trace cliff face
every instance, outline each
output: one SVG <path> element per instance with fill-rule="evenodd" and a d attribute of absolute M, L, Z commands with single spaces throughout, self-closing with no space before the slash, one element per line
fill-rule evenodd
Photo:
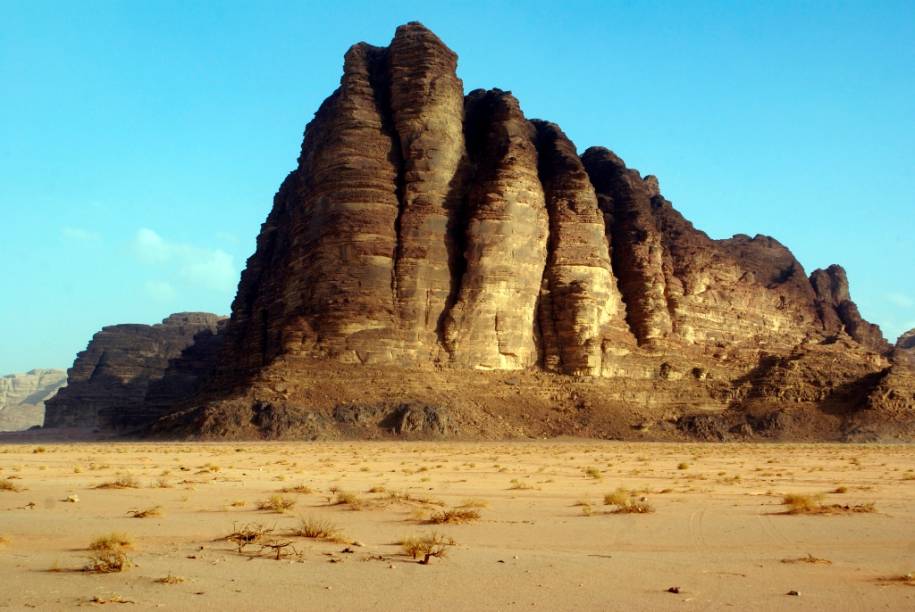
<path fill-rule="evenodd" d="M 771 238 L 738 236 L 717 242 L 692 227 L 660 193 L 657 178 L 643 177 L 606 148 L 589 148 L 581 157 L 557 125 L 526 119 L 516 98 L 500 90 L 462 92 L 454 53 L 422 25 L 401 26 L 387 49 L 358 44 L 346 53 L 341 87 L 324 103 L 307 129 L 298 166 L 284 183 L 242 278 L 228 330 L 229 345 L 224 362 L 250 369 L 266 366 L 279 356 L 304 355 L 350 363 L 420 366 L 437 364 L 486 370 L 542 368 L 560 373 L 595 375 L 613 373 L 616 356 L 637 346 L 661 350 L 675 346 L 695 347 L 701 353 L 793 346 L 808 336 L 824 338 L 841 330 L 872 349 L 887 350 L 878 329 L 862 320 L 848 294 L 844 271 L 836 265 L 809 278 L 788 250 Z"/>
<path fill-rule="evenodd" d="M 205 357 L 201 356 L 216 335 L 221 319 L 216 315 L 205 313 L 178 313 L 170 316 L 157 325 L 124 324 L 106 327 L 94 335 L 86 350 L 78 354 L 73 365 L 67 372 L 66 385 L 46 402 L 45 427 L 122 428 L 149 421 L 161 415 L 153 405 L 164 395 L 185 396 L 196 390 L 194 382 L 201 372 L 210 368 L 212 350 Z M 154 391 L 150 402 L 146 402 L 148 391 Z"/>
<path fill-rule="evenodd" d="M 890 363 L 890 348 L 877 327 L 864 320 L 851 300 L 845 271 L 837 265 L 808 275 L 790 251 L 772 237 L 739 235 L 716 241 L 692 226 L 662 194 L 658 179 L 630 168 L 610 150 L 595 146 L 581 153 L 556 124 L 526 118 L 516 97 L 499 89 L 465 92 L 456 74 L 457 56 L 421 24 L 400 26 L 388 48 L 356 44 L 345 54 L 341 86 L 324 102 L 306 128 L 297 167 L 283 180 L 245 268 L 225 331 L 189 345 L 188 333 L 171 350 L 121 349 L 113 331 L 97 342 L 112 345 L 118 366 L 106 366 L 105 351 L 88 350 L 71 370 L 72 391 L 90 410 L 82 417 L 64 393 L 51 422 L 105 422 L 117 410 L 120 422 L 140 425 L 164 414 L 155 431 L 219 437 L 312 437 L 401 435 L 538 436 L 570 434 L 597 437 L 843 439 L 915 436 L 906 366 Z M 160 355 L 174 355 L 187 347 L 166 373 Z M 143 351 L 156 354 L 149 366 Z"/>
<path fill-rule="evenodd" d="M 56 393 L 66 382 L 66 372 L 58 369 L 34 369 L 22 374 L 12 374 L 0 377 L 0 431 L 18 431 L 42 424 L 44 417 L 44 402 Z"/>

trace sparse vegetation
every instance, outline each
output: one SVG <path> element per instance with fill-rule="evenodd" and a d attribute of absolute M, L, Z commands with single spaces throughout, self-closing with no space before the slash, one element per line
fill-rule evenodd
<path fill-rule="evenodd" d="M 167 576 L 159 578 L 154 581 L 159 584 L 167 584 L 171 585 L 184 583 L 185 581 L 184 577 L 174 575 L 169 572 Z"/>
<path fill-rule="evenodd" d="M 89 547 L 90 553 L 87 565 L 82 569 L 87 572 L 98 573 L 117 573 L 129 569 L 133 565 L 126 551 L 132 548 L 132 541 L 130 537 L 120 533 L 112 533 L 97 538 L 90 543 Z"/>
<path fill-rule="evenodd" d="M 115 489 L 138 488 L 140 486 L 137 480 L 133 475 L 128 474 L 124 474 L 118 476 L 115 480 L 99 484 L 94 488 L 99 489 Z"/>
<path fill-rule="evenodd" d="M 301 517 L 299 526 L 291 531 L 291 535 L 301 537 L 339 543 L 344 543 L 348 542 L 337 525 L 330 521 L 313 517 Z"/>
<path fill-rule="evenodd" d="M 295 486 L 279 488 L 279 492 L 283 493 L 287 493 L 310 494 L 314 492 L 309 486 L 302 484 Z"/>
<path fill-rule="evenodd" d="M 426 522 L 433 524 L 461 524 L 478 521 L 482 516 L 478 510 L 469 508 L 453 508 L 434 513 Z"/>
<path fill-rule="evenodd" d="M 134 518 L 142 518 L 157 517 L 162 515 L 162 506 L 155 506 L 144 510 L 139 510 L 135 509 L 127 511 L 129 515 Z"/>
<path fill-rule="evenodd" d="M 265 537 L 273 532 L 272 528 L 266 528 L 260 524 L 245 524 L 241 526 L 233 523 L 233 531 L 222 539 L 234 543 L 237 547 L 239 553 L 242 553 L 245 547 L 254 544 L 259 544 Z"/>
<path fill-rule="evenodd" d="M 9 479 L 0 480 L 0 491 L 20 492 L 24 489 L 16 483 Z"/>
<path fill-rule="evenodd" d="M 592 479 L 599 480 L 602 478 L 602 474 L 600 470 L 596 467 L 591 466 L 591 467 L 584 468 L 583 472 L 587 477 Z"/>
<path fill-rule="evenodd" d="M 419 564 L 428 564 L 432 558 L 441 558 L 445 557 L 450 546 L 456 544 L 452 538 L 434 532 L 430 534 L 422 536 L 414 536 L 401 539 L 397 544 L 400 544 L 404 553 L 415 559 L 419 559 Z"/>
<path fill-rule="evenodd" d="M 616 490 L 604 496 L 604 505 L 615 506 L 613 513 L 621 514 L 634 513 L 641 514 L 654 512 L 654 508 L 650 505 L 644 497 L 638 498 L 635 493 L 623 488 L 617 488 Z"/>
<path fill-rule="evenodd" d="M 260 510 L 264 510 L 279 513 L 284 513 L 294 507 L 297 502 L 293 499 L 279 495 L 272 495 L 269 498 L 258 503 L 257 508 Z"/>
<path fill-rule="evenodd" d="M 830 504 L 822 504 L 823 494 L 785 494 L 781 503 L 789 507 L 784 513 L 789 515 L 808 514 L 834 514 L 857 513 L 871 513 L 876 512 L 876 505 L 871 502 L 856 505 Z"/>
<path fill-rule="evenodd" d="M 814 564 L 831 565 L 832 561 L 816 557 L 809 553 L 807 555 L 796 558 L 786 558 L 781 560 L 782 563 L 791 564 L 803 563 L 810 564 Z"/>

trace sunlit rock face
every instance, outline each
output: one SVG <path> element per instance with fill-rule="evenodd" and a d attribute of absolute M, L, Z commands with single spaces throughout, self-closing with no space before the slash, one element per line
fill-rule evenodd
<path fill-rule="evenodd" d="M 702 438 L 859 439 L 906 430 L 897 424 L 913 401 L 900 347 L 895 358 L 878 328 L 861 318 L 839 265 L 807 274 L 790 250 L 772 237 L 741 235 L 717 241 L 691 225 L 662 194 L 659 179 L 639 173 L 606 147 L 591 147 L 581 152 L 556 123 L 527 118 L 517 97 L 500 89 L 463 91 L 456 54 L 420 23 L 400 26 L 386 48 L 358 42 L 345 53 L 340 87 L 324 101 L 306 128 L 297 165 L 281 184 L 244 270 L 226 327 L 187 345 L 168 368 L 155 359 L 153 383 L 121 385 L 125 373 L 146 371 L 147 331 L 110 367 L 99 357 L 77 359 L 74 374 L 86 414 L 71 408 L 49 412 L 52 422 L 104 423 L 116 404 L 130 403 L 117 422 L 138 425 L 161 416 L 156 431 L 214 437 L 467 436 L 490 437 L 565 435 L 612 437 Z M 107 388 L 87 380 L 96 369 L 113 382 Z"/>

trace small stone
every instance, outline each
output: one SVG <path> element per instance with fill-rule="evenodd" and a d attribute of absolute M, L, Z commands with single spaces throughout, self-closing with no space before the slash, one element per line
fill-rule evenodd
<path fill-rule="evenodd" d="M 788 591 L 787 595 L 791 596 L 795 596 L 799 597 L 800 596 L 800 592 L 796 590 L 791 590 L 789 591 Z"/>
<path fill-rule="evenodd" d="M 667 592 L 675 594 L 679 594 L 680 592 L 680 587 L 676 586 L 672 586 L 667 589 Z"/>

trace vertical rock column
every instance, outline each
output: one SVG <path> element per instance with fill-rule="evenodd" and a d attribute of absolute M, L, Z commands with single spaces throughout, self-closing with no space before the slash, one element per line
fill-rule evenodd
<path fill-rule="evenodd" d="M 426 360 L 438 351 L 438 331 L 452 288 L 452 263 L 456 254 L 449 232 L 461 199 L 456 177 L 465 151 L 463 135 L 463 85 L 456 75 L 457 55 L 421 24 L 411 23 L 398 28 L 389 49 L 390 102 L 393 121 L 399 140 L 403 164 L 400 189 L 401 208 L 398 220 L 398 243 L 392 284 L 398 317 L 406 341 L 405 352 Z"/>
<path fill-rule="evenodd" d="M 613 269 L 619 280 L 619 288 L 626 304 L 627 320 L 639 343 L 650 345 L 672 334 L 672 324 L 666 293 L 664 244 L 651 213 L 651 190 L 635 171 L 627 169 L 621 159 L 603 147 L 591 147 L 583 154 L 582 161 L 597 192 L 601 208 L 608 217 L 607 227 L 614 249 L 612 255 Z"/>
<path fill-rule="evenodd" d="M 454 362 L 458 365 L 483 369 L 520 369 L 536 364 L 539 358 L 536 342 L 536 306 L 545 263 L 548 222 L 543 192 L 538 176 L 534 126 L 525 119 L 515 98 L 500 90 L 478 91 L 469 94 L 467 102 L 468 147 L 476 169 L 474 182 L 468 198 L 465 257 L 466 267 L 456 301 L 446 320 L 444 340 Z"/>
<path fill-rule="evenodd" d="M 606 337 L 616 344 L 631 340 L 625 320 L 625 311 L 611 267 L 610 248 L 603 218 L 594 189 L 572 143 L 555 124 L 534 120 L 537 130 L 540 178 L 544 188 L 550 228 L 547 261 L 538 315 L 541 324 L 544 366 L 558 372 L 579 375 L 599 375 L 601 371 L 603 342 Z"/>
<path fill-rule="evenodd" d="M 299 166 L 302 182 L 300 200 L 290 204 L 291 225 L 281 229 L 289 234 L 290 253 L 280 294 L 286 314 L 282 341 L 286 352 L 309 351 L 333 355 L 350 362 L 392 361 L 400 358 L 395 329 L 391 285 L 396 239 L 398 157 L 390 124 L 385 119 L 383 106 L 386 93 L 386 50 L 359 43 L 347 51 L 340 90 L 325 103 L 307 129 Z"/>

